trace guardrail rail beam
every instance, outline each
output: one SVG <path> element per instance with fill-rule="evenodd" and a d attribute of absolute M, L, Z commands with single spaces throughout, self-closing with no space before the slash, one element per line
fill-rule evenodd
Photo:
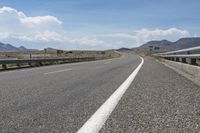
<path fill-rule="evenodd" d="M 187 63 L 186 60 L 186 58 L 181 58 L 181 62 L 183 63 Z"/>
<path fill-rule="evenodd" d="M 169 60 L 183 63 L 187 63 L 193 65 L 198 65 L 198 64 L 197 60 L 200 59 L 200 46 L 198 47 L 196 47 L 185 49 L 174 51 L 172 51 L 164 53 L 160 53 L 154 54 L 154 56 L 158 56 L 166 59 Z M 188 60 L 190 61 L 187 61 Z"/>

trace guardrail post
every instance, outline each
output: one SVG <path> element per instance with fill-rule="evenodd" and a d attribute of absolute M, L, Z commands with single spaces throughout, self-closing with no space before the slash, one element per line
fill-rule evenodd
<path fill-rule="evenodd" d="M 171 59 L 173 62 L 175 60 L 173 56 Z"/>
<path fill-rule="evenodd" d="M 197 65 L 196 60 L 196 58 L 191 58 L 190 60 L 190 64 L 193 65 Z"/>
<path fill-rule="evenodd" d="M 42 62 L 38 62 L 40 67 L 41 66 L 43 65 Z"/>
<path fill-rule="evenodd" d="M 7 65 L 6 64 L 2 64 L 2 68 L 5 69 L 7 69 Z"/>
<path fill-rule="evenodd" d="M 182 63 L 186 63 L 186 58 L 182 58 L 181 61 Z"/>
<path fill-rule="evenodd" d="M 32 63 L 30 62 L 28 62 L 28 64 L 31 68 L 32 67 Z"/>
<path fill-rule="evenodd" d="M 177 56 L 176 61 L 177 62 L 179 62 L 179 58 Z"/>
<path fill-rule="evenodd" d="M 20 64 L 18 63 L 17 62 L 17 67 L 21 68 L 20 67 Z"/>
<path fill-rule="evenodd" d="M 171 57 L 167 57 L 168 60 L 171 60 Z"/>

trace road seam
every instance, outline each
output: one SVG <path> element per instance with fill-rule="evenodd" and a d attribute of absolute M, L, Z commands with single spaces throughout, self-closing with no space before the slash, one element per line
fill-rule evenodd
<path fill-rule="evenodd" d="M 140 57 L 142 61 L 141 62 L 138 66 L 131 74 L 120 86 L 103 104 L 98 109 L 86 122 L 77 132 L 78 133 L 98 133 L 110 115 L 115 108 L 122 97 L 123 95 L 129 87 L 144 63 L 144 59 L 141 57 Z"/>

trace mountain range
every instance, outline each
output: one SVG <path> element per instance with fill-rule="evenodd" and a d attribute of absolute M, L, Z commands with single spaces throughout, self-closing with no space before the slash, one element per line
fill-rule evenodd
<path fill-rule="evenodd" d="M 29 50 L 27 49 L 26 48 L 22 46 L 18 47 L 16 47 L 10 44 L 5 44 L 0 42 L 0 52 L 12 52 L 21 51 L 25 51 Z"/>
<path fill-rule="evenodd" d="M 163 52 L 182 49 L 193 47 L 200 46 L 200 37 L 191 37 L 189 38 L 182 38 L 175 42 L 167 41 L 169 40 L 154 41 L 150 41 L 138 47 L 130 49 L 126 48 L 123 48 L 117 50 L 119 51 L 125 51 L 129 50 L 138 51 L 149 51 L 150 49 L 154 52 Z M 23 46 L 17 47 L 14 46 L 10 44 L 1 43 L 0 41 L 0 52 L 12 52 L 29 51 L 35 51 L 35 49 L 28 49 Z M 47 48 L 50 49 L 52 48 Z"/>
<path fill-rule="evenodd" d="M 0 52 L 14 52 L 27 51 L 36 51 L 36 49 L 28 49 L 23 46 L 17 47 L 14 46 L 10 44 L 1 43 L 0 41 Z"/>
<path fill-rule="evenodd" d="M 200 46 L 200 37 L 192 37 L 190 38 L 182 38 L 175 42 L 167 41 L 169 40 L 154 41 L 150 41 L 136 48 L 132 48 L 132 50 L 143 51 L 150 51 L 151 48 L 153 52 L 164 52 L 169 51 L 182 49 L 189 48 L 193 47 Z"/>

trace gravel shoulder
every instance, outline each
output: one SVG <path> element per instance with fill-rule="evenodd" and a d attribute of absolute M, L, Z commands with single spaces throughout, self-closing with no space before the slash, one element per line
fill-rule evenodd
<path fill-rule="evenodd" d="M 119 132 L 127 133 L 134 132 L 181 132 L 196 132 L 200 131 L 200 88 L 195 84 L 186 78 L 177 73 L 173 70 L 159 63 L 154 60 L 149 58 L 145 58 L 144 64 L 134 81 L 123 97 L 114 111 L 109 118 L 104 126 L 101 131 L 102 133 Z"/>

